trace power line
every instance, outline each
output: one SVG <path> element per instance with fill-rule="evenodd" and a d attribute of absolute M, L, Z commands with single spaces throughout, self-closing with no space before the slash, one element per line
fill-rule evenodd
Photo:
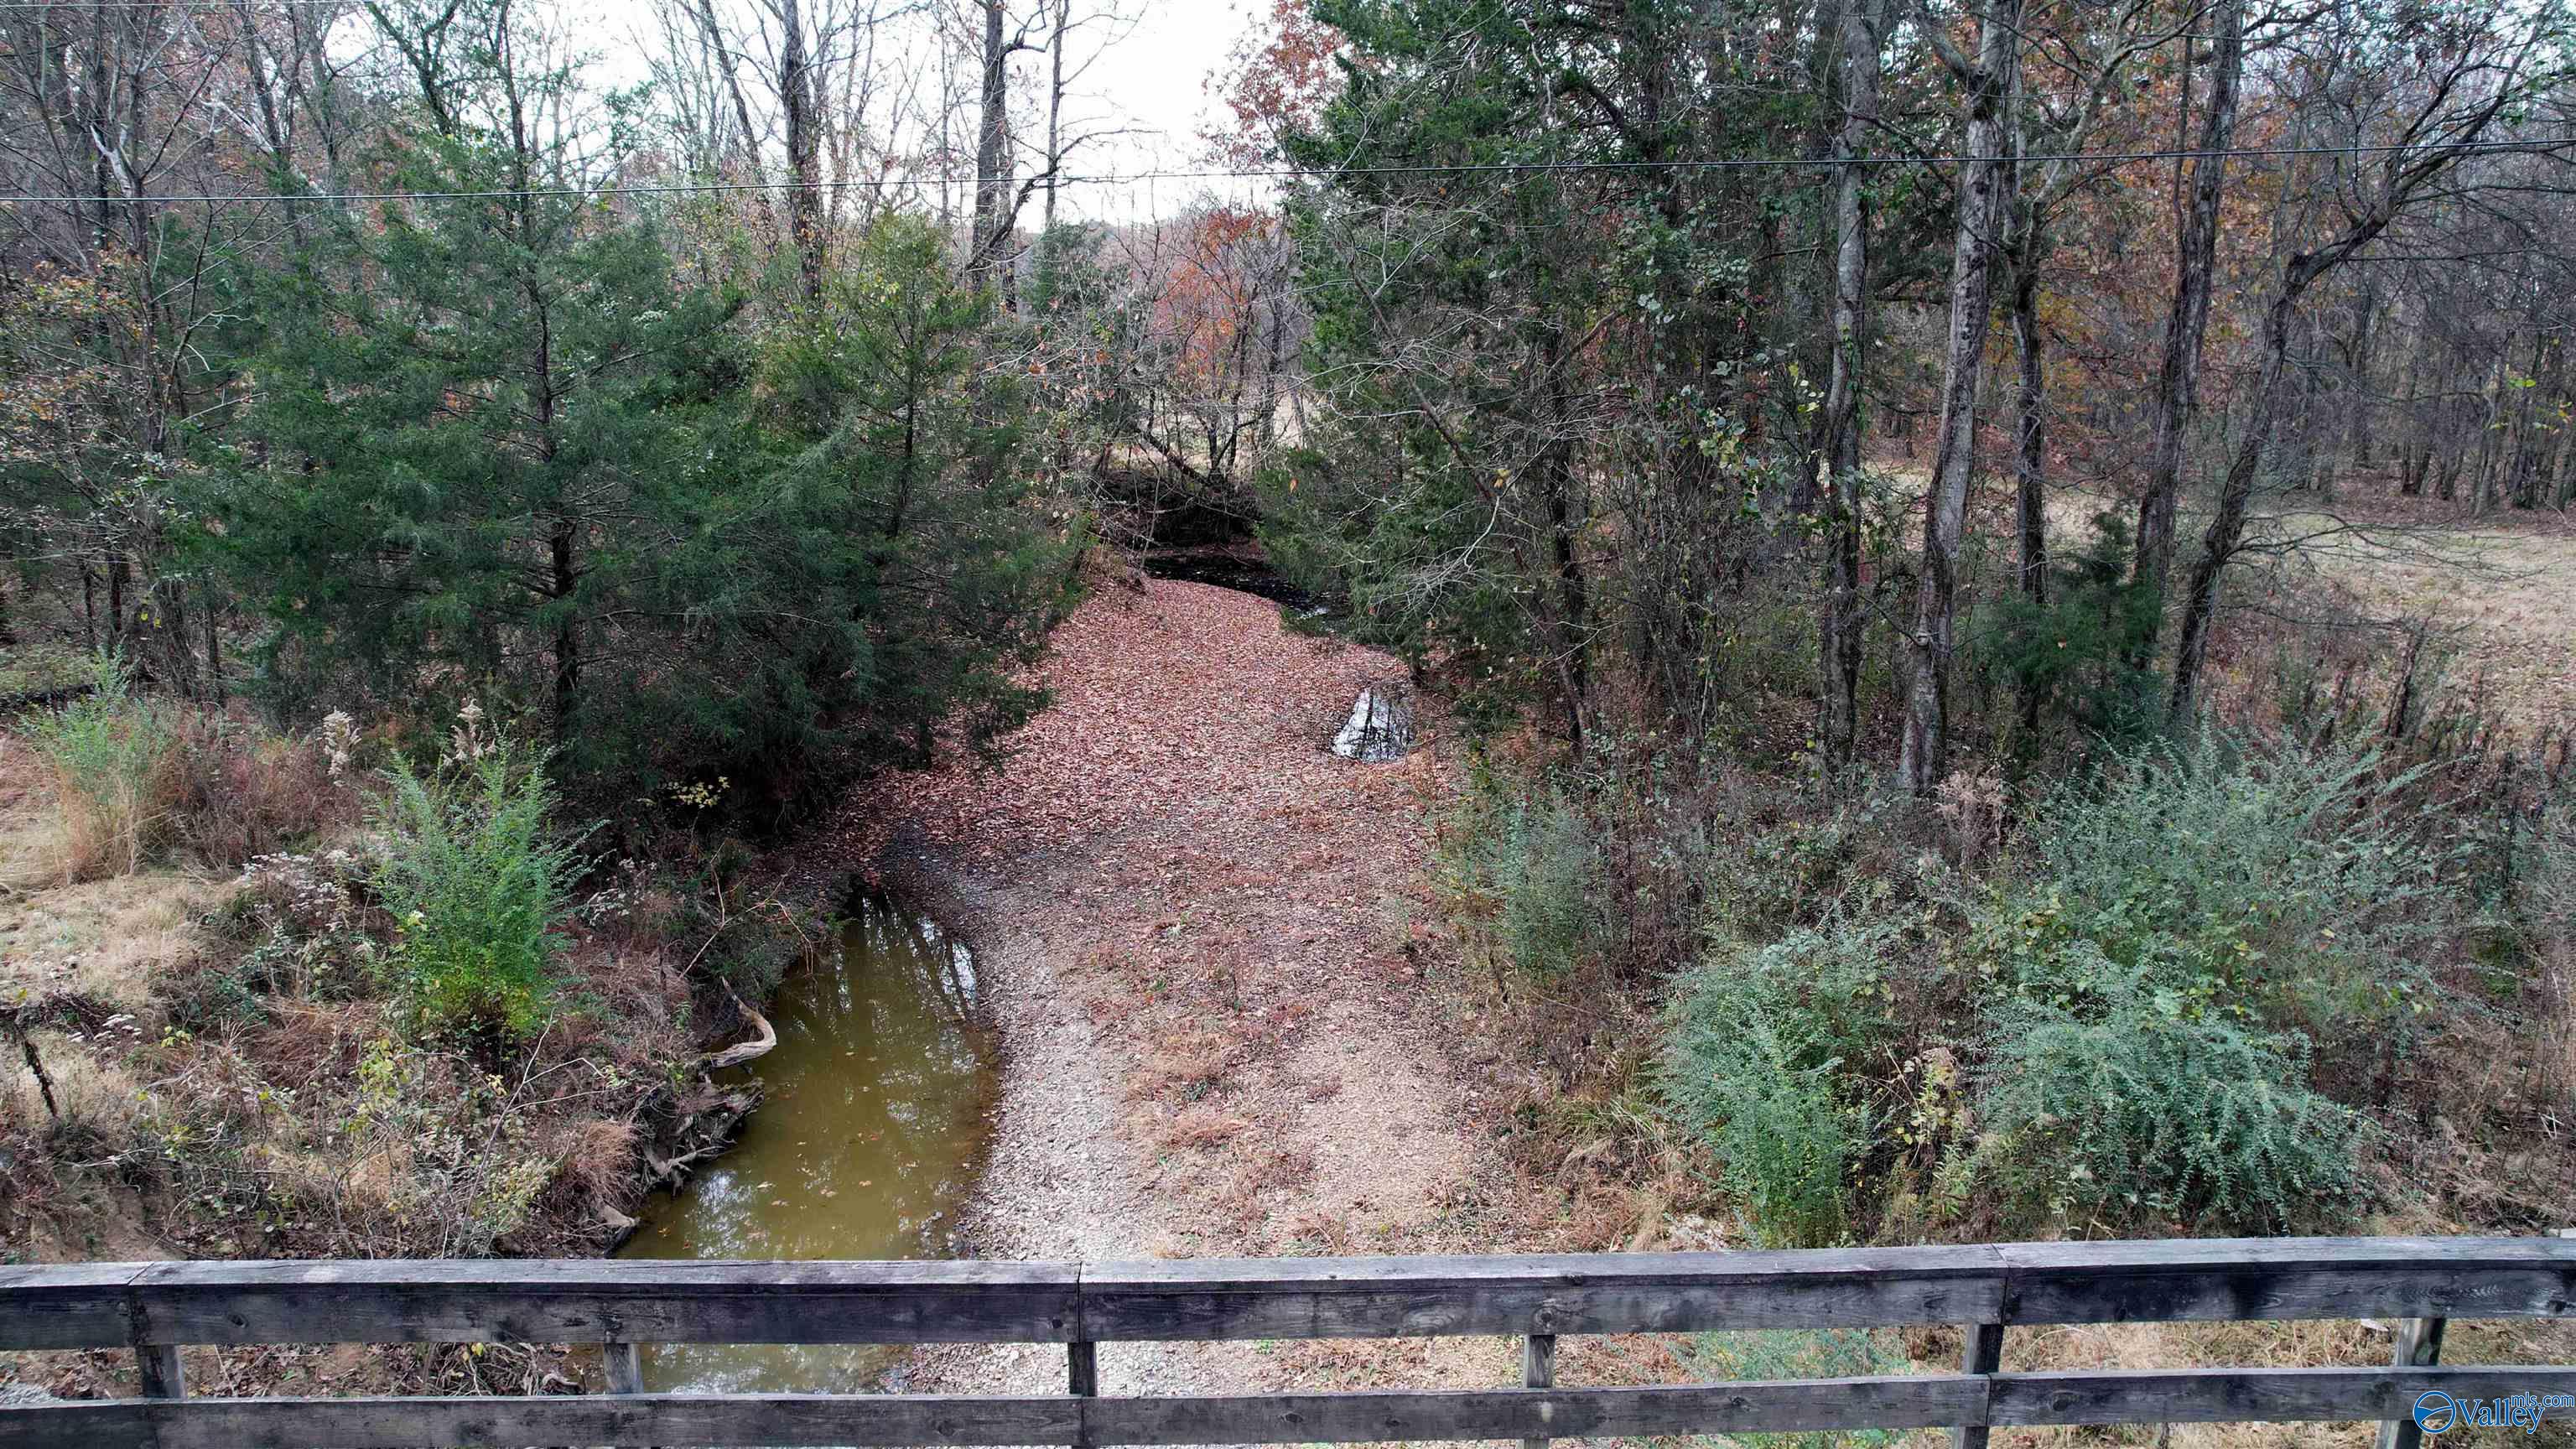
<path fill-rule="evenodd" d="M 938 184 L 942 178 L 859 178 L 810 181 L 654 183 L 592 187 L 538 187 L 477 190 L 283 193 L 271 192 L 58 196 L 23 193 L 0 195 L 0 204 L 194 204 L 412 201 L 524 198 L 606 199 L 625 196 L 852 189 L 883 190 Z M 1833 157 L 1738 157 L 1671 161 L 1416 163 L 1340 167 L 1172 170 L 1060 177 L 1057 184 L 1103 186 L 1190 180 L 1332 178 L 1369 175 L 1414 175 L 1662 172 L 1833 168 L 1847 163 Z M 2463 154 L 2536 153 L 2576 147 L 2576 136 L 2547 139 L 2199 149 L 2182 148 L 2112 152 L 2026 153 L 2015 158 L 1956 155 L 1879 155 L 1847 159 L 1857 165 L 1942 165 L 2014 160 L 2024 163 L 2124 163 L 2192 159 L 2244 159 L 2382 155 L 2446 150 Z M 948 185 L 1018 184 L 1027 177 L 944 178 Z"/>

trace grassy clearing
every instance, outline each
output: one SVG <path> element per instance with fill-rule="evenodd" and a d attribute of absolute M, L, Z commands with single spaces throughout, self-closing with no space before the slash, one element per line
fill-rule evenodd
<path fill-rule="evenodd" d="M 75 727 L 114 737 L 149 707 L 174 779 L 166 828 L 96 879 L 64 868 L 66 843 L 93 799 L 59 765 L 66 715 L 0 735 L 0 836 L 8 840 L 0 931 L 0 1262 L 168 1257 L 581 1255 L 615 1238 L 645 1187 L 648 1160 L 684 1156 L 697 1114 L 724 1095 L 689 1072 L 701 1030 L 729 1027 L 729 996 L 683 968 L 711 925 L 686 909 L 690 890 L 641 870 L 580 882 L 541 776 L 500 749 L 421 777 L 365 828 L 363 747 L 345 732 L 334 746 L 104 694 L 127 717 L 89 718 Z M 578 1372 L 553 1351 L 403 1352 L 341 1362 L 286 1348 L 207 1354 L 201 1372 L 241 1393 L 276 1384 L 534 1391 L 548 1376 Z M 0 1355 L 0 1376 L 68 1394 L 131 1391 L 118 1355 Z"/>
<path fill-rule="evenodd" d="M 2431 522 L 2415 536 L 2342 541 L 2315 562 L 2320 580 L 2349 594 L 2356 604 L 2378 615 L 2426 620 L 2445 640 L 2449 678 L 2491 694 L 2524 732 L 2563 722 L 2567 702 L 2576 698 L 2576 525 L 2555 514 L 2512 516 L 2471 523 Z M 2289 514 L 2278 525 L 2292 534 L 2319 533 L 2332 525 L 2321 515 Z"/>

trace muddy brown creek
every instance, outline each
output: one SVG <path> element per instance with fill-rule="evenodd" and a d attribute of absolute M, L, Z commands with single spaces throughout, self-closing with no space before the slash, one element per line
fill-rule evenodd
<path fill-rule="evenodd" d="M 991 1045 L 978 1021 L 974 960 L 965 946 L 931 921 L 883 898 L 861 896 L 834 950 L 812 952 L 784 981 L 769 1013 L 779 1044 L 747 1069 L 761 1077 L 767 1093 L 734 1147 L 692 1178 L 676 1196 L 655 1196 L 619 1257 L 662 1259 L 892 1259 L 942 1257 L 981 1164 L 996 1077 Z M 890 1350 L 870 1346 L 660 1345 L 642 1351 L 646 1387 L 667 1392 L 853 1392 L 873 1386 L 893 1359 Z"/>

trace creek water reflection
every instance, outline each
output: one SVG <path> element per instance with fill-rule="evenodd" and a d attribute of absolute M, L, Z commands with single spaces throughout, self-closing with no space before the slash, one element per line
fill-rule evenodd
<path fill-rule="evenodd" d="M 762 1077 L 767 1093 L 736 1145 L 671 1196 L 656 1196 L 619 1257 L 661 1259 L 897 1259 L 944 1257 L 946 1237 L 970 1195 L 983 1151 L 995 1075 L 990 1044 L 977 1021 L 972 953 L 932 922 L 880 897 L 858 899 L 836 950 L 814 952 L 784 981 L 770 1012 L 779 1045 L 748 1068 Z M 892 1356 L 872 1346 L 662 1345 L 644 1348 L 646 1388 L 674 1392 L 852 1392 L 870 1387 Z"/>

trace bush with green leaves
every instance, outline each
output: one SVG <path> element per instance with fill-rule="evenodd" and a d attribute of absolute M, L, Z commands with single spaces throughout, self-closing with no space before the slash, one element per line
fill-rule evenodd
<path fill-rule="evenodd" d="M 28 734 L 52 774 L 63 822 L 65 874 L 72 879 L 128 874 L 140 867 L 170 825 L 170 807 L 178 786 L 179 733 L 164 706 L 135 694 L 121 658 L 102 652 L 88 661 L 88 694 L 69 700 L 33 724 Z"/>
<path fill-rule="evenodd" d="M 2156 588 L 2129 581 L 2133 542 L 2127 522 L 2117 512 L 2095 514 L 2091 539 L 2054 575 L 2044 603 L 2013 593 L 1990 607 L 1979 643 L 1983 663 L 2012 682 L 2019 697 L 2090 732 L 2119 740 L 2143 739 L 2161 728 L 2163 683 L 2158 673 L 2131 662 L 2151 652 L 2161 612 Z"/>
<path fill-rule="evenodd" d="M 1904 1375 L 1911 1363 L 1889 1330 L 1855 1329 L 1767 1330 L 1704 1333 L 1693 1340 L 1691 1357 L 1706 1378 L 1724 1381 L 1783 1381 Z M 1901 1441 L 1904 1431 L 1874 1428 L 1771 1434 L 1748 1433 L 1719 1436 L 1718 1442 L 1743 1444 L 1758 1449 L 1868 1449 Z"/>
<path fill-rule="evenodd" d="M 1993 1014 L 1974 1099 L 1983 1133 L 1968 1155 L 1977 1178 L 2000 1185 L 2014 1213 L 2063 1225 L 2185 1223 L 2267 1232 L 2333 1222 L 2347 1211 L 2357 1186 L 2355 1152 L 2366 1126 L 2356 1113 L 2307 1087 L 2308 1044 L 2298 1035 L 2266 1033 L 2221 1011 L 2206 1011 L 2135 979 L 2095 1012 L 2024 1000 Z"/>
<path fill-rule="evenodd" d="M 2017 997 L 2070 1007 L 2133 975 L 2145 990 L 2250 1011 L 2265 1021 L 2333 1040 L 2401 1018 L 2425 977 L 2419 957 L 2442 928 L 2448 896 L 2439 855 L 2406 803 L 2409 776 L 2388 776 L 2375 749 L 2244 742 L 2208 731 L 2184 743 L 2156 743 L 2119 758 L 2094 782 L 2061 790 L 2042 805 L 2032 824 L 2040 866 L 2030 887 L 1982 916 L 1972 949 Z"/>
<path fill-rule="evenodd" d="M 1535 977 L 1559 977 L 1573 970 L 1593 944 L 1600 918 L 1592 893 L 1597 869 L 1589 826 L 1577 801 L 1545 779 L 1516 787 L 1480 763 L 1441 837 L 1437 863 L 1442 880 L 1460 914 L 1484 923 L 1485 945 L 1497 970 L 1506 964 Z"/>
<path fill-rule="evenodd" d="M 461 748 L 426 775 L 400 760 L 386 773 L 371 812 L 381 851 L 372 884 L 400 931 L 394 964 L 415 1022 L 422 1030 L 487 1030 L 524 1038 L 550 1018 L 559 984 L 555 968 L 583 863 L 577 837 L 561 837 L 551 823 L 557 795 L 541 761 L 506 741 L 480 738 L 460 735 Z"/>
<path fill-rule="evenodd" d="M 1851 1176 L 1874 1140 L 1860 1070 L 1890 1029 L 1882 964 L 1904 923 L 1884 918 L 1832 921 L 1754 950 L 1716 951 L 1684 975 L 1672 1007 L 1658 1079 L 1664 1099 L 1683 1125 L 1710 1142 L 1721 1162 L 1720 1180 L 1756 1237 L 1770 1246 L 1825 1246 L 1848 1237 Z"/>

